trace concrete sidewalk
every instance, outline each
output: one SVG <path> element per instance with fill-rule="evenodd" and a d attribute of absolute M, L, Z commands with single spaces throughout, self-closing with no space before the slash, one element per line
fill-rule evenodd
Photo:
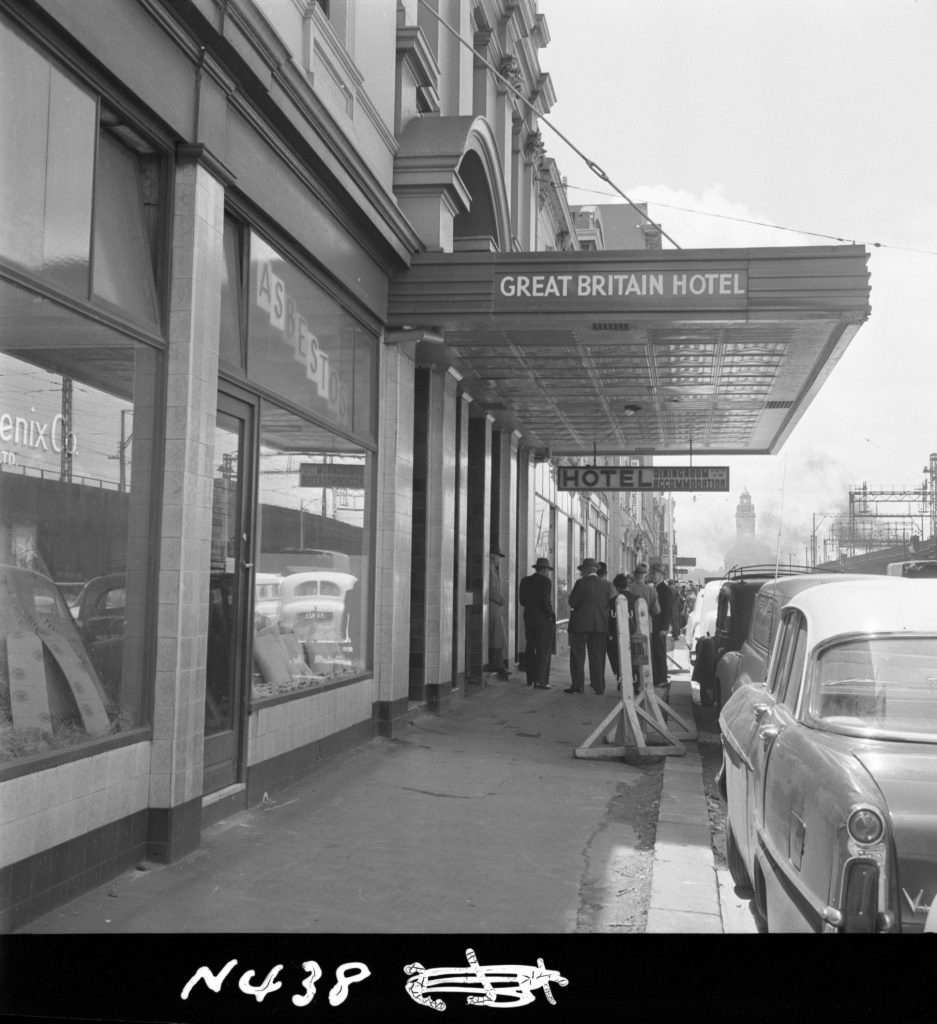
<path fill-rule="evenodd" d="M 603 696 L 564 694 L 570 678 L 564 659 L 555 659 L 551 690 L 528 689 L 520 672 L 509 681 L 475 687 L 443 717 L 417 713 L 402 740 L 377 739 L 336 759 L 314 774 L 205 830 L 201 848 L 178 862 L 162 867 L 143 865 L 53 911 L 20 930 L 24 933 L 303 932 L 366 933 L 455 932 L 551 933 L 716 932 L 740 929 L 729 921 L 713 859 L 699 756 L 691 742 L 684 757 L 669 756 L 654 765 L 630 766 L 619 760 L 577 760 L 572 754 L 608 714 L 618 698 L 614 682 Z M 674 675 L 670 702 L 681 718 L 694 720 L 688 673 Z M 646 917 L 635 906 L 650 887 L 650 910 Z"/>

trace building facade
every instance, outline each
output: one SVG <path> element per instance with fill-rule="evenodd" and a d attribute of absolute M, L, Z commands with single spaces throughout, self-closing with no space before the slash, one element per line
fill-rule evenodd
<path fill-rule="evenodd" d="M 438 338 L 387 328 L 390 280 L 419 252 L 575 251 L 580 246 L 556 166 L 545 154 L 534 111 L 548 112 L 554 93 L 537 57 L 550 36 L 533 0 L 438 0 L 429 13 L 413 0 L 392 4 L 266 0 L 197 0 L 193 3 L 38 0 L 0 5 L 2 129 L 0 559 L 0 925 L 16 927 L 143 858 L 167 862 L 196 848 L 203 828 L 359 743 L 396 733 L 417 707 L 441 711 L 486 677 L 490 548 L 504 550 L 510 654 L 520 658 L 525 644 L 512 595 L 536 555 L 555 562 L 558 608 L 586 554 L 626 566 L 604 496 L 557 493 L 551 461 L 438 355 Z"/>
<path fill-rule="evenodd" d="M 204 828 L 375 736 L 395 737 L 418 709 L 443 712 L 484 680 L 489 659 L 490 551 L 501 550 L 509 660 L 525 653 L 515 590 L 539 554 L 552 559 L 558 616 L 583 556 L 607 561 L 612 574 L 658 554 L 662 502 L 651 493 L 559 490 L 556 465 L 564 458 L 641 465 L 698 437 L 701 451 L 775 451 L 869 311 L 866 254 L 860 247 L 647 253 L 652 243 L 609 254 L 598 211 L 576 216 L 537 125 L 555 99 L 538 57 L 550 34 L 533 0 L 186 0 L 0 0 L 0 730 L 0 929 L 13 929 L 144 858 L 165 863 L 196 849 Z M 671 397 L 691 381 L 695 398 L 677 415 Z"/>

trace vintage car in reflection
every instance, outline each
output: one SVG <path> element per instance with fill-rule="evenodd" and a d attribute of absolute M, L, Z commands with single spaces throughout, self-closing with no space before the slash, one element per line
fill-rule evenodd
<path fill-rule="evenodd" d="M 254 580 L 254 612 L 255 630 L 276 624 L 279 611 L 279 594 L 282 577 L 278 574 L 262 572 L 256 572 Z"/>
<path fill-rule="evenodd" d="M 926 928 L 937 893 L 937 580 L 886 581 L 880 578 L 810 588 L 792 598 L 782 611 L 766 680 L 744 684 L 727 701 L 720 716 L 727 804 L 726 840 L 728 865 L 737 888 L 753 894 L 755 908 L 771 931 L 860 932 L 920 932 Z"/>
<path fill-rule="evenodd" d="M 300 641 L 342 641 L 346 639 L 343 629 L 343 616 L 345 605 L 345 595 L 356 584 L 356 577 L 348 573 L 326 570 L 316 570 L 297 573 L 283 577 L 280 582 L 277 621 L 280 632 L 294 632 Z"/>

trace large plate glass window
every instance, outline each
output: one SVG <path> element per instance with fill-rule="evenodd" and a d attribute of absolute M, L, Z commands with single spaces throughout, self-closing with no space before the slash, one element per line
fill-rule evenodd
<path fill-rule="evenodd" d="M 152 485 L 156 406 L 161 370 L 157 270 L 160 235 L 162 158 L 120 115 L 38 49 L 27 36 L 0 17 L 0 137 L 8 143 L 0 148 L 0 483 L 0 766 L 74 749 L 145 723 L 149 539 L 154 500 Z M 143 342 L 108 324 L 125 324 Z"/>
<path fill-rule="evenodd" d="M 82 745 L 144 723 L 145 647 L 148 536 L 153 500 L 151 475 L 159 353 L 15 285 L 0 281 L 0 304 L 4 311 L 0 333 L 0 764 Z"/>
<path fill-rule="evenodd" d="M 369 451 L 266 400 L 261 406 L 261 435 L 258 474 L 258 521 L 254 605 L 254 666 L 252 693 L 254 700 L 314 689 L 359 675 L 368 667 L 369 638 L 367 604 L 372 568 L 369 531 L 371 459 Z"/>
<path fill-rule="evenodd" d="M 0 148 L 0 258 L 69 296 L 119 310 L 126 318 L 151 327 L 158 323 L 156 259 L 160 210 L 161 158 L 154 148 L 119 115 L 32 46 L 26 38 L 0 18 L 0 138 L 16 141 Z"/>

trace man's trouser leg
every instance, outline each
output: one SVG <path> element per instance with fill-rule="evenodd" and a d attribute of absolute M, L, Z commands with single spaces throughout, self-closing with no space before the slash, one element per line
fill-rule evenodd
<path fill-rule="evenodd" d="M 604 693 L 605 685 L 605 670 L 607 634 L 603 632 L 588 633 L 588 649 L 590 684 L 597 693 Z"/>
<path fill-rule="evenodd" d="M 658 631 L 654 631 L 651 637 L 651 656 L 653 683 L 655 687 L 665 686 L 667 682 L 666 647 L 666 636 Z"/>
<path fill-rule="evenodd" d="M 570 673 L 571 677 L 571 688 L 578 692 L 584 692 L 584 666 L 586 651 L 586 634 L 581 632 L 569 632 Z"/>
<path fill-rule="evenodd" d="M 535 673 L 534 684 L 538 686 L 545 686 L 549 683 L 550 667 L 552 654 L 553 624 L 549 622 L 542 622 L 531 628 L 535 639 Z"/>
<path fill-rule="evenodd" d="M 524 661 L 527 686 L 533 686 L 538 680 L 539 649 L 538 628 L 536 622 L 528 622 L 525 618 L 524 627 L 526 644 Z"/>

